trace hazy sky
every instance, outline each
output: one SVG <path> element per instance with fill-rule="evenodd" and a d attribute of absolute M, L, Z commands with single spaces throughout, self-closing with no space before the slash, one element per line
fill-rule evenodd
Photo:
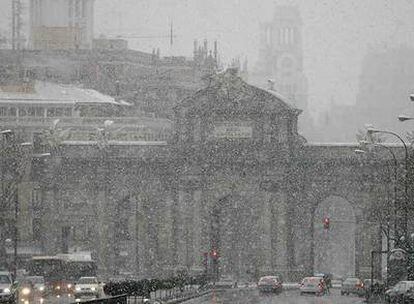
<path fill-rule="evenodd" d="M 305 73 L 309 81 L 309 100 L 310 108 L 317 111 L 332 100 L 340 104 L 351 104 L 355 102 L 359 73 L 360 61 L 369 49 L 381 49 L 403 45 L 410 46 L 414 45 L 414 0 L 285 0 L 161 0 L 96 0 L 96 33 L 114 34 L 120 31 L 131 34 L 161 36 L 169 34 L 169 21 L 173 21 L 176 36 L 173 51 L 168 46 L 169 38 L 153 38 L 137 39 L 130 42 L 131 47 L 151 52 L 153 47 L 160 47 L 163 55 L 173 54 L 191 56 L 193 38 L 218 40 L 222 58 L 228 62 L 230 58 L 237 56 L 248 56 L 250 69 L 255 65 L 258 50 L 259 24 L 272 18 L 274 7 L 278 4 L 290 4 L 299 6 L 303 22 L 304 54 Z"/>
<path fill-rule="evenodd" d="M 149 52 L 155 47 L 160 47 L 162 56 L 168 54 L 191 56 L 193 39 L 218 39 L 222 59 L 226 62 L 236 56 L 248 57 L 250 69 L 254 67 L 258 50 L 259 24 L 272 18 L 276 4 L 290 4 L 298 6 L 302 15 L 303 27 L 305 73 L 309 81 L 309 102 L 311 110 L 318 111 L 332 100 L 340 104 L 354 104 L 357 90 L 360 62 L 368 49 L 381 49 L 403 45 L 414 46 L 414 0 L 247 0 L 96 0 L 95 34 L 115 35 L 121 33 L 142 36 L 155 36 L 155 38 L 136 39 L 130 41 L 130 47 Z M 8 15 L 11 0 L 0 0 L 0 34 L 6 32 L 10 22 Z M 169 35 L 169 23 L 173 21 L 175 37 L 174 49 L 170 50 L 168 37 L 156 38 Z"/>

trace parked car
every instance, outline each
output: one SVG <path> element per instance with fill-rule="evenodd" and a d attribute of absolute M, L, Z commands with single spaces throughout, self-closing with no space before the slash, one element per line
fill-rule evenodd
<path fill-rule="evenodd" d="M 260 292 L 273 292 L 278 293 L 282 292 L 283 288 L 281 279 L 277 276 L 264 276 L 259 279 L 258 284 L 258 288 Z"/>
<path fill-rule="evenodd" d="M 17 302 L 17 293 L 16 284 L 18 283 L 13 283 L 11 274 L 9 272 L 5 271 L 0 271 L 0 303 L 4 303 L 13 304 Z"/>
<path fill-rule="evenodd" d="M 404 297 L 409 290 L 414 287 L 414 281 L 399 281 L 394 287 L 390 289 L 385 292 L 385 299 L 387 303 L 395 304 L 399 303 L 403 303 Z"/>
<path fill-rule="evenodd" d="M 325 294 L 327 290 L 326 285 L 322 277 L 305 277 L 302 281 L 300 285 L 300 294 L 302 295 L 306 293 L 312 293 L 319 296 Z"/>
<path fill-rule="evenodd" d="M 352 278 L 348 278 L 342 283 L 341 290 L 341 295 L 348 295 L 353 294 L 359 296 L 364 296 L 365 294 L 364 284 L 362 280 L 358 278 L 356 278 L 350 277 Z"/>
<path fill-rule="evenodd" d="M 101 293 L 101 286 L 97 278 L 95 277 L 81 277 L 75 285 L 75 291 L 74 295 L 76 299 L 87 298 L 99 298 Z"/>

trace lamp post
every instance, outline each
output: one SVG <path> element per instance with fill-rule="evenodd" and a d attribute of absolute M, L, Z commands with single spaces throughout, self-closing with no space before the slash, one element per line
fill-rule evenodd
<path fill-rule="evenodd" d="M 393 199 L 394 221 L 394 234 L 397 234 L 397 227 L 396 223 L 397 213 L 397 189 L 398 173 L 397 175 L 398 169 L 398 162 L 395 154 L 390 147 L 380 144 L 369 143 L 364 141 L 359 142 L 363 145 L 367 145 L 369 144 L 376 147 L 387 150 L 392 157 L 393 161 L 393 178 L 394 182 L 393 189 Z M 387 216 L 386 239 L 387 242 L 386 247 L 387 245 L 386 251 L 380 251 L 383 253 L 390 253 L 390 225 L 389 216 Z M 374 274 L 373 270 L 374 264 L 373 266 L 374 260 L 374 252 L 378 251 L 372 251 L 371 260 L 371 280 L 373 280 L 373 276 Z M 369 153 L 365 150 L 361 149 L 357 149 L 353 151 L 357 154 L 364 154 Z M 389 266 L 389 257 L 388 254 L 386 259 L 387 265 L 387 275 L 389 270 L 388 264 Z M 395 235 L 397 241 L 399 240 L 399 236 Z M 382 226 L 382 222 L 380 225 Z M 372 289 L 371 292 L 372 295 Z"/>
<path fill-rule="evenodd" d="M 106 211 L 104 217 L 107 226 L 106 231 L 107 235 L 106 244 L 105 254 L 101 257 L 104 262 L 106 272 L 111 274 L 115 274 L 115 267 L 117 256 L 117 248 L 115 248 L 115 243 L 117 242 L 114 231 L 110 231 L 114 229 L 111 219 L 112 207 L 109 201 L 110 189 L 110 182 L 109 178 L 110 168 L 108 152 L 109 142 L 109 128 L 115 123 L 111 120 L 105 120 L 102 127 L 96 128 L 97 134 L 97 139 L 96 143 L 101 153 L 101 162 L 104 173 L 103 189 L 104 195 L 104 208 Z M 112 240 L 112 244 L 107 242 L 111 242 Z"/>
<path fill-rule="evenodd" d="M 12 130 L 3 130 L 5 131 L 0 131 L 0 135 L 6 136 L 6 144 L 11 146 L 14 152 L 19 152 L 19 155 L 11 155 L 15 158 L 15 162 L 17 166 L 15 169 L 16 176 L 13 180 L 13 196 L 6 197 L 2 204 L 8 205 L 9 200 L 13 199 L 14 207 L 14 214 L 13 237 L 13 275 L 16 279 L 18 260 L 18 237 L 19 233 L 18 228 L 19 202 L 18 189 L 19 185 L 24 177 L 25 173 L 27 169 L 28 163 L 32 158 L 41 158 L 45 157 L 50 156 L 50 153 L 34 154 L 32 153 L 30 157 L 28 152 L 21 149 L 28 148 L 32 148 L 32 143 L 28 142 L 24 142 L 19 144 L 15 143 L 12 137 L 14 133 Z M 4 182 L 3 169 L 2 172 L 2 178 L 1 182 Z"/>
<path fill-rule="evenodd" d="M 398 170 L 398 162 L 395 154 L 390 147 L 386 146 L 387 145 L 380 144 L 370 143 L 362 141 L 363 142 L 359 142 L 364 145 L 369 144 L 375 147 L 379 148 L 384 149 L 389 152 L 392 157 L 393 161 L 393 181 L 394 179 L 393 188 L 393 198 L 394 218 L 394 233 L 397 233 L 397 227 L 396 223 L 397 213 L 397 192 Z M 357 154 L 363 154 L 367 153 L 367 151 L 362 149 L 356 149 L 354 152 Z M 390 247 L 389 244 L 389 236 L 387 236 L 387 249 L 388 251 Z"/>
<path fill-rule="evenodd" d="M 404 220 L 402 226 L 403 232 L 405 236 L 406 237 L 408 233 L 408 204 L 409 202 L 408 191 L 408 149 L 407 145 L 400 135 L 395 132 L 387 130 L 382 130 L 369 127 L 366 132 L 370 135 L 379 133 L 384 134 L 391 135 L 397 138 L 403 145 L 405 154 L 404 161 L 405 172 L 404 177 L 404 209 L 403 207 L 404 214 L 403 218 Z M 401 119 L 405 119 L 406 120 L 402 115 L 400 115 Z"/>

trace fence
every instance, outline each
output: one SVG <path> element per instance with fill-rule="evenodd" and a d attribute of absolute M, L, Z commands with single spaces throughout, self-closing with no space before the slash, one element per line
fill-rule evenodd
<path fill-rule="evenodd" d="M 128 304 L 128 297 L 125 293 L 124 295 L 120 295 L 111 297 L 107 297 L 90 300 L 84 301 L 82 299 L 82 303 L 93 304 Z M 72 303 L 75 304 L 80 304 L 78 303 Z"/>
<path fill-rule="evenodd" d="M 175 300 L 184 299 L 195 296 L 201 293 L 198 285 L 187 285 L 182 288 L 177 288 L 179 287 L 169 289 L 161 290 L 157 290 L 150 293 L 149 299 L 154 301 L 150 303 L 157 303 L 156 299 L 157 300 L 163 303 Z M 128 300 L 127 304 L 142 304 L 146 298 L 141 296 L 128 296 Z"/>

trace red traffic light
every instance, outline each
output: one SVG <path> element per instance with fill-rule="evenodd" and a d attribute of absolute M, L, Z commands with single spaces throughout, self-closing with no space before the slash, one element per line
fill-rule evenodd
<path fill-rule="evenodd" d="M 329 229 L 330 225 L 330 219 L 327 217 L 326 216 L 323 220 L 323 223 L 324 229 Z"/>
<path fill-rule="evenodd" d="M 217 259 L 218 258 L 218 254 L 217 250 L 212 250 L 211 254 L 212 258 Z"/>

